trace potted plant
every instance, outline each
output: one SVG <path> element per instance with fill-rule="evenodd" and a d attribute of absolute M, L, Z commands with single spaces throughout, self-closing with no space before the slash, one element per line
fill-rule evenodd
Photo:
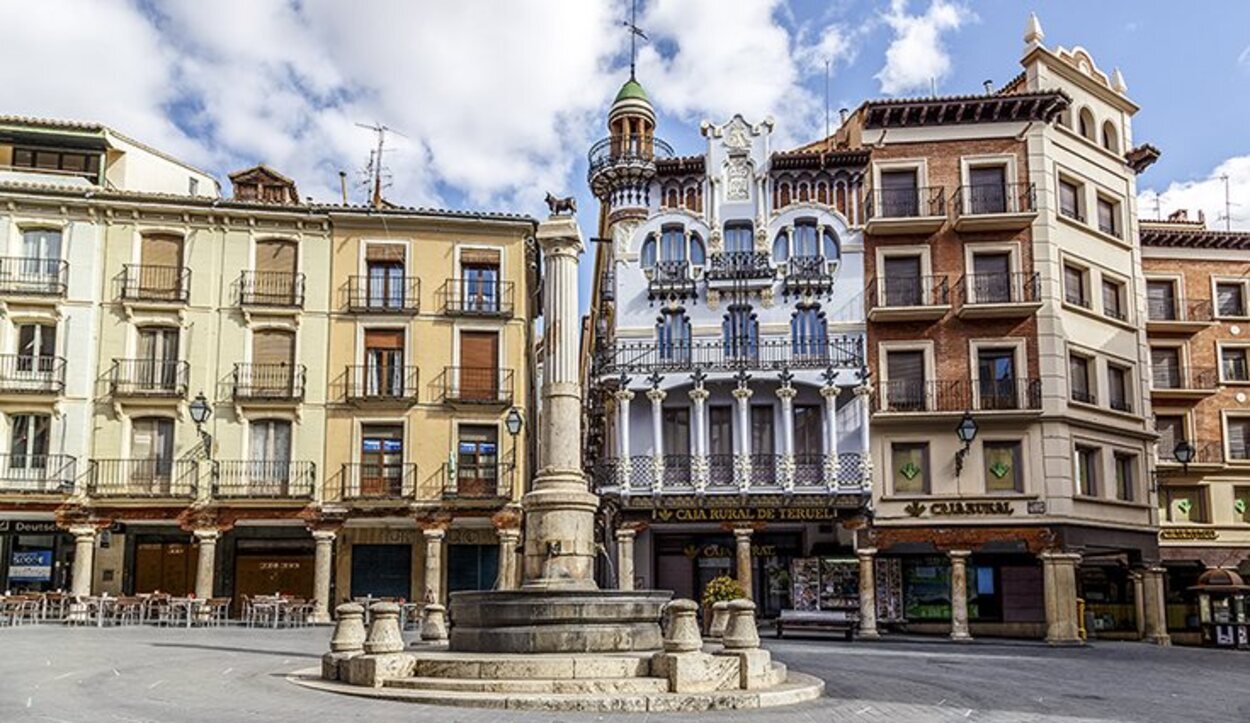
<path fill-rule="evenodd" d="M 712 579 L 704 588 L 702 598 L 703 617 L 705 628 L 709 637 L 717 637 L 722 634 L 728 621 L 728 612 L 727 603 L 732 600 L 745 598 L 746 594 L 740 584 L 733 578 L 727 575 L 723 575 Z M 725 603 L 717 608 L 717 603 Z"/>

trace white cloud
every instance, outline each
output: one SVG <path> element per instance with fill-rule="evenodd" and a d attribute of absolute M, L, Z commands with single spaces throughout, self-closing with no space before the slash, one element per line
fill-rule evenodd
<path fill-rule="evenodd" d="M 886 52 L 886 64 L 876 75 L 882 92 L 889 95 L 918 91 L 928 91 L 932 82 L 944 79 L 951 69 L 951 59 L 943 42 L 943 34 L 957 30 L 973 17 L 970 10 L 947 0 L 932 0 L 924 14 L 908 14 L 908 0 L 892 0 L 890 10 L 882 17 L 894 32 L 894 37 Z"/>
<path fill-rule="evenodd" d="M 1191 219 L 1195 218 L 1200 210 L 1205 215 L 1208 227 L 1221 229 L 1225 227 L 1225 184 L 1222 176 L 1228 176 L 1229 199 L 1231 203 L 1231 228 L 1250 231 L 1250 155 L 1232 157 L 1224 161 L 1203 179 L 1170 183 L 1163 191 L 1147 190 L 1138 195 L 1138 212 L 1142 218 L 1155 218 L 1157 206 L 1163 217 L 1179 210 L 1187 210 Z"/>

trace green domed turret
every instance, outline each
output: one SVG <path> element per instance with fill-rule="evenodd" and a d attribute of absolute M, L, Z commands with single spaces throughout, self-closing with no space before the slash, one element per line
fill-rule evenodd
<path fill-rule="evenodd" d="M 631 77 L 627 82 L 623 84 L 615 98 L 614 103 L 620 102 L 624 100 L 635 99 L 649 103 L 649 99 L 644 89 L 641 85 L 635 78 Z"/>

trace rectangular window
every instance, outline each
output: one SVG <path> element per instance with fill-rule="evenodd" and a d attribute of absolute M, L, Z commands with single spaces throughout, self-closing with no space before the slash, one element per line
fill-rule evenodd
<path fill-rule="evenodd" d="M 1250 486 L 1238 486 L 1234 488 L 1234 521 L 1242 523 L 1250 523 Z"/>
<path fill-rule="evenodd" d="M 458 429 L 456 476 L 456 494 L 463 497 L 494 497 L 498 491 L 499 465 L 498 428 L 493 425 L 461 425 Z"/>
<path fill-rule="evenodd" d="M 1157 389 L 1174 389 L 1181 388 L 1182 381 L 1181 374 L 1180 349 L 1176 347 L 1151 347 L 1151 356 L 1152 386 Z"/>
<path fill-rule="evenodd" d="M 925 409 L 926 394 L 924 352 L 917 350 L 899 350 L 886 352 L 887 365 L 886 400 L 889 409 L 896 411 L 921 411 Z"/>
<path fill-rule="evenodd" d="M 1012 296 L 1013 287 L 1009 253 L 982 253 L 973 255 L 973 270 L 971 294 L 974 303 L 1008 303 L 1021 300 Z"/>
<path fill-rule="evenodd" d="M 753 226 L 751 222 L 734 222 L 724 224 L 724 247 L 727 254 L 751 254 L 754 249 L 754 237 Z"/>
<path fill-rule="evenodd" d="M 1205 488 L 1196 486 L 1163 486 L 1160 490 L 1160 501 L 1165 507 L 1166 519 L 1171 522 L 1205 523 L 1210 521 Z"/>
<path fill-rule="evenodd" d="M 880 176 L 881 187 L 879 203 L 882 217 L 893 218 L 919 216 L 919 201 L 918 178 L 916 169 L 881 171 Z"/>
<path fill-rule="evenodd" d="M 1097 200 L 1098 222 L 1098 227 L 1101 232 L 1120 238 L 1119 204 L 1111 200 L 1100 196 Z"/>
<path fill-rule="evenodd" d="M 1013 349 L 979 349 L 977 353 L 977 388 L 979 399 L 979 408 L 983 410 L 997 410 L 1014 409 L 1018 407 L 1017 392 L 1017 381 L 1015 371 L 1015 353 Z"/>
<path fill-rule="evenodd" d="M 1216 284 L 1217 313 L 1221 317 L 1246 317 L 1245 286 L 1242 282 L 1221 282 Z"/>
<path fill-rule="evenodd" d="M 823 430 L 822 407 L 818 405 L 799 404 L 794 406 L 794 453 L 799 456 L 820 456 L 823 452 Z"/>
<path fill-rule="evenodd" d="M 889 256 L 884 258 L 883 277 L 883 291 L 887 306 L 918 306 L 923 303 L 921 288 L 921 256 Z"/>
<path fill-rule="evenodd" d="M 690 411 L 688 407 L 665 407 L 662 412 L 663 454 L 667 455 L 682 457 L 690 455 Z"/>
<path fill-rule="evenodd" d="M 1021 463 L 1022 456 L 1020 442 L 987 441 L 983 445 L 983 453 L 985 464 L 985 472 L 986 488 L 988 492 L 1023 492 L 1023 485 Z"/>
<path fill-rule="evenodd" d="M 751 453 L 757 455 L 772 455 L 775 451 L 774 414 L 772 405 L 752 405 L 750 410 L 751 424 Z"/>
<path fill-rule="evenodd" d="M 1240 347 L 1226 347 L 1221 349 L 1221 368 L 1224 381 L 1239 382 L 1250 381 L 1250 368 L 1247 363 L 1247 349 Z"/>
<path fill-rule="evenodd" d="M 1090 497 L 1098 496 L 1098 450 L 1089 446 L 1075 445 L 1075 458 L 1077 477 L 1078 494 Z"/>
<path fill-rule="evenodd" d="M 1250 418 L 1228 418 L 1227 423 L 1227 435 L 1228 455 L 1229 459 L 1242 461 L 1250 459 Z"/>
<path fill-rule="evenodd" d="M 727 405 L 710 405 L 708 409 L 709 455 L 721 455 L 728 456 L 733 455 L 734 451 L 732 420 L 732 407 Z"/>
<path fill-rule="evenodd" d="M 1069 377 L 1071 393 L 1071 400 L 1088 404 L 1095 404 L 1094 391 L 1090 382 L 1090 358 L 1074 354 L 1069 356 Z"/>
<path fill-rule="evenodd" d="M 1114 461 L 1116 480 L 1116 495 L 1118 500 L 1130 502 L 1135 499 L 1137 455 L 1117 452 L 1114 456 Z"/>
<path fill-rule="evenodd" d="M 1175 448 L 1177 443 L 1188 438 L 1185 429 L 1185 418 L 1181 415 L 1155 415 L 1155 427 L 1159 437 L 1157 442 L 1158 458 L 1170 461 L 1175 459 Z"/>
<path fill-rule="evenodd" d="M 1078 220 L 1083 221 L 1083 217 L 1081 213 L 1080 194 L 1080 189 L 1078 185 L 1070 181 L 1064 179 L 1060 179 L 1058 188 L 1059 202 L 1059 210 L 1062 215 Z"/>
<path fill-rule="evenodd" d="M 1128 320 L 1124 302 L 1124 283 L 1104 277 L 1102 283 L 1102 291 L 1103 313 L 1107 316 L 1122 321 Z"/>
<path fill-rule="evenodd" d="M 1006 173 L 1006 166 L 994 166 L 974 167 L 969 170 L 969 211 L 973 214 L 994 214 L 1007 212 Z"/>
<path fill-rule="evenodd" d="M 11 430 L 8 467 L 10 470 L 45 469 L 47 465 L 47 457 L 49 446 L 50 417 L 48 415 L 18 414 L 11 417 Z"/>
<path fill-rule="evenodd" d="M 1129 388 L 1130 369 L 1112 364 L 1108 364 L 1108 402 L 1110 407 L 1115 410 L 1125 412 L 1132 412 L 1132 400 Z"/>
<path fill-rule="evenodd" d="M 1158 321 L 1169 321 L 1177 319 L 1175 286 L 1174 282 L 1166 280 L 1147 280 L 1147 301 L 1148 319 Z"/>
<path fill-rule="evenodd" d="M 1069 264 L 1064 264 L 1064 284 L 1065 300 L 1069 303 L 1089 309 L 1091 305 L 1087 287 L 1087 280 L 1088 272 L 1083 268 Z"/>
<path fill-rule="evenodd" d="M 926 494 L 929 488 L 928 443 L 896 443 L 891 445 L 891 470 L 894 494 Z"/>

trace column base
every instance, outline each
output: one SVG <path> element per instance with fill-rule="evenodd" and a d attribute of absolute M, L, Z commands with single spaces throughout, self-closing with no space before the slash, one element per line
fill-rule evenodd
<path fill-rule="evenodd" d="M 309 623 L 315 625 L 329 625 L 333 623 L 330 614 L 327 612 L 315 612 L 309 615 L 308 620 Z"/>
<path fill-rule="evenodd" d="M 1078 637 L 1072 638 L 1049 638 L 1049 637 L 1044 640 L 1050 647 L 1079 647 L 1085 645 L 1085 641 Z"/>
<path fill-rule="evenodd" d="M 871 630 L 860 630 L 856 632 L 855 639 L 866 640 L 878 640 L 882 637 L 880 633 L 876 628 Z"/>
<path fill-rule="evenodd" d="M 1144 638 L 1144 642 L 1159 646 L 1171 646 L 1172 642 L 1170 636 L 1166 634 L 1161 635 L 1149 635 Z"/>
<path fill-rule="evenodd" d="M 952 641 L 957 642 L 969 642 L 973 640 L 972 636 L 966 632 L 951 632 L 949 636 Z"/>

